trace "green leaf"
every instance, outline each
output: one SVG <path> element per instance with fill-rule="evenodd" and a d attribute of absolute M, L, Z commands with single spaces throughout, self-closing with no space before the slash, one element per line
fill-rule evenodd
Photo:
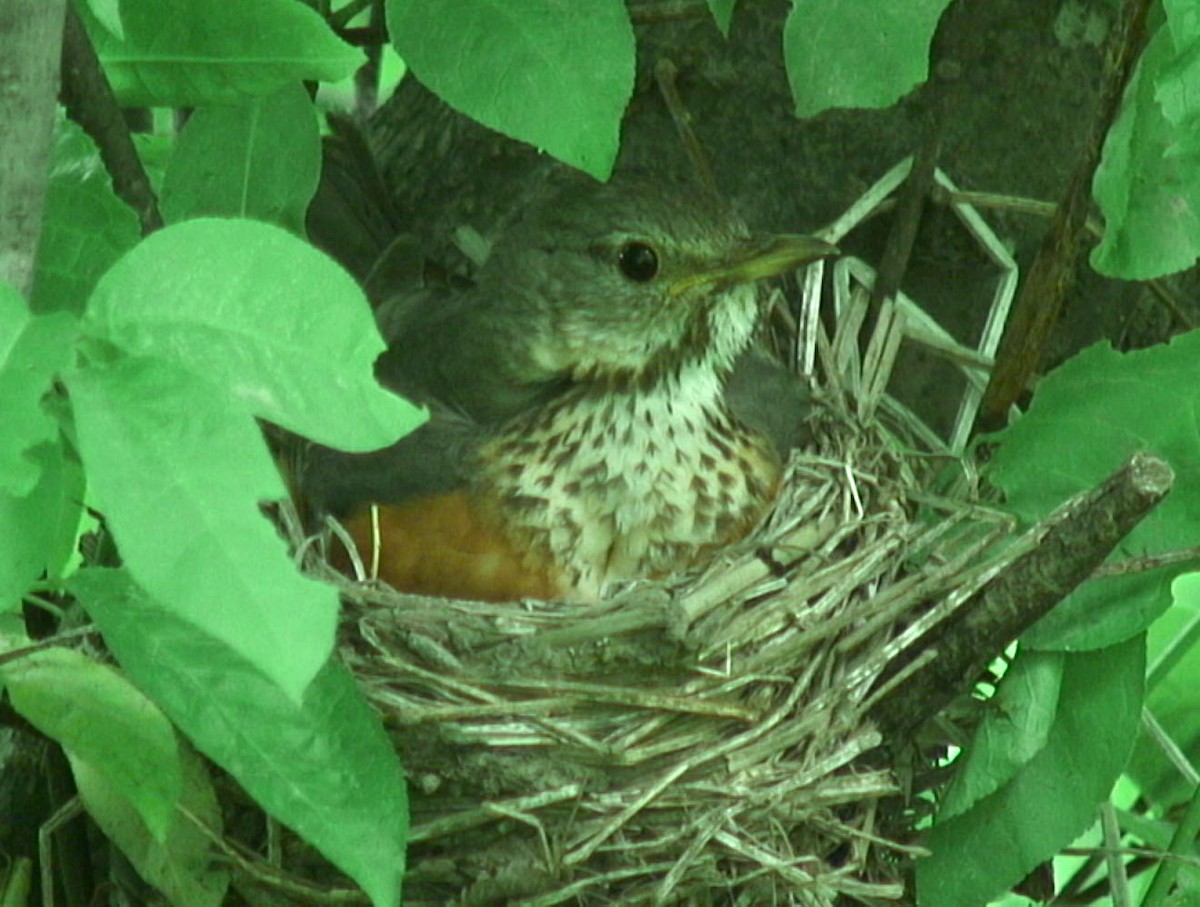
<path fill-rule="evenodd" d="M 1190 573 L 1177 577 L 1172 586 L 1173 602 L 1171 608 L 1149 628 L 1148 649 L 1152 666 L 1147 707 L 1181 750 L 1189 755 L 1200 751 L 1200 711 L 1197 707 L 1197 692 L 1200 688 L 1200 645 L 1196 645 L 1196 635 L 1200 627 L 1200 573 Z M 1141 734 L 1128 771 L 1147 798 L 1164 812 L 1166 807 L 1188 802 L 1195 790 L 1151 737 Z M 1174 651 L 1173 664 L 1160 666 L 1160 659 L 1169 649 Z"/>
<path fill-rule="evenodd" d="M 68 376 L 80 451 L 96 498 L 130 572 L 155 597 L 200 631 L 224 641 L 297 698 L 332 650 L 337 610 L 336 590 L 298 575 L 281 539 L 258 509 L 258 502 L 287 495 L 257 425 L 216 387 L 169 362 L 145 358 L 121 358 L 111 366 L 85 366 Z"/>
<path fill-rule="evenodd" d="M 423 412 L 378 386 L 372 364 L 384 347 L 366 299 L 352 278 L 328 257 L 280 228 L 253 221 L 199 219 L 159 230 L 124 257 L 102 278 L 89 303 L 83 329 L 131 354 L 165 357 L 229 391 L 249 412 L 324 444 L 357 452 L 388 445 L 424 420 Z"/>
<path fill-rule="evenodd" d="M 361 885 L 378 907 L 398 904 L 408 824 L 408 809 L 403 776 L 395 754 L 377 716 L 361 696 L 348 672 L 333 659 L 324 666 L 297 704 L 229 646 L 185 622 L 147 597 L 123 571 L 92 569 L 79 573 L 69 584 L 98 624 L 124 671 L 158 703 L 203 753 L 232 774 L 267 811 L 300 834 Z"/>
<path fill-rule="evenodd" d="M 1106 798 L 1127 759 L 1140 720 L 1145 664 L 1145 641 L 1140 636 L 1104 650 L 1063 656 L 1063 676 L 1054 722 L 1044 747 L 995 793 L 976 802 L 968 812 L 946 820 L 937 820 L 926 842 L 933 855 L 916 863 L 918 902 L 924 907 L 986 903 L 1024 878 L 1035 867 L 1069 843 L 1095 819 L 1097 805 Z"/>
<path fill-rule="evenodd" d="M 44 312 L 64 310 L 76 315 L 82 314 L 85 302 L 101 275 L 139 240 L 140 229 L 136 213 L 114 195 L 106 180 L 65 175 L 51 177 L 47 187 L 44 223 L 38 250 L 32 302 L 35 311 Z"/>
<path fill-rule="evenodd" d="M 889 0 L 795 0 L 784 27 L 784 57 L 797 117 L 809 117 L 831 108 L 876 108 L 889 106 L 927 78 L 929 46 L 939 19 L 950 0 L 912 0 L 903 4 Z"/>
<path fill-rule="evenodd" d="M 1179 866 L 1170 894 L 1159 903 L 1173 907 L 1196 907 L 1200 902 L 1200 868 L 1196 864 L 1195 857 L 1197 853 L 1195 840 L 1184 842 L 1181 849 L 1177 843 L 1175 851 L 1171 851 L 1172 842 L 1182 822 L 1183 811 L 1171 811 L 1171 818 L 1150 818 L 1151 815 L 1164 816 L 1167 810 L 1150 809 L 1145 813 L 1117 810 L 1120 827 L 1123 835 L 1135 838 L 1125 846 L 1141 844 L 1162 854 L 1163 861 L 1175 859 Z M 1144 895 L 1137 903 L 1147 907 L 1154 903 L 1149 897 Z M 1189 787 L 1185 803 L 1194 796 L 1195 788 Z"/>
<path fill-rule="evenodd" d="M 940 804 L 939 816 L 943 821 L 968 811 L 976 802 L 993 793 L 1012 780 L 1019 771 L 1046 746 L 1056 718 L 1064 663 L 1062 654 L 1022 651 L 1005 675 L 969 745 L 962 756 L 955 775 Z"/>
<path fill-rule="evenodd" d="M 1200 524 L 1200 331 L 1175 337 L 1169 344 L 1122 354 L 1103 343 L 1087 349 L 1050 373 L 1039 384 L 1029 411 L 994 439 L 999 442 L 989 466 L 988 478 L 1005 492 L 1008 506 L 1027 522 L 1036 521 L 1075 493 L 1094 487 L 1136 451 L 1150 451 L 1164 457 L 1176 471 L 1176 482 L 1171 494 L 1132 531 L 1110 560 L 1156 553 L 1195 544 L 1195 526 Z M 1031 629 L 1021 640 L 1038 649 L 1077 649 L 1102 647 L 1140 632 L 1170 604 L 1169 585 L 1181 566 L 1139 574 L 1101 579 L 1086 583 Z"/>
<path fill-rule="evenodd" d="M 305 213 L 317 186 L 321 164 L 321 149 L 317 115 L 305 88 L 296 82 L 269 96 L 253 99 L 237 106 L 199 108 L 180 133 L 164 179 L 160 208 L 167 223 L 205 215 L 249 217 L 278 224 L 303 235 Z"/>
<path fill-rule="evenodd" d="M 0 674 L 15 710 L 43 733 L 60 743 L 69 755 L 94 765 L 107 781 L 130 804 L 158 842 L 165 841 L 175 805 L 182 792 L 182 773 L 173 727 L 163 714 L 132 684 L 111 667 L 99 663 L 80 652 L 59 647 L 35 651 L 0 666 Z"/>
<path fill-rule="evenodd" d="M 293 0 L 121 0 L 120 9 L 125 39 L 115 36 L 84 9 L 81 14 L 121 106 L 186 107 L 217 103 L 234 103 L 245 98 L 274 92 L 287 84 L 302 80 L 336 81 L 348 76 L 365 61 L 362 53 L 338 39 L 314 10 Z"/>
<path fill-rule="evenodd" d="M 542 0 L 386 0 L 388 30 L 396 50 L 419 80 L 455 109 L 496 130 L 537 147 L 599 179 L 608 179 L 617 153 L 621 118 L 634 86 L 635 66 L 634 35 L 622 0 L 592 0 L 586 3 L 547 3 Z"/>
<path fill-rule="evenodd" d="M 208 837 L 189 816 L 194 817 L 219 834 L 222 824 L 221 810 L 202 761 L 187 748 L 179 748 L 182 773 L 182 789 L 164 839 L 160 842 L 147 828 L 140 815 L 103 767 L 70 752 L 68 756 L 81 800 L 104 834 L 119 847 L 145 881 L 160 891 L 169 903 L 191 907 L 219 907 L 224 901 L 229 881 L 229 872 L 221 867 L 213 853 Z"/>
<path fill-rule="evenodd" d="M 1200 111 L 1200 99 L 1195 98 L 1195 91 L 1200 82 L 1200 26 L 1192 0 L 1163 0 L 1162 6 L 1166 16 L 1165 24 L 1175 55 L 1157 75 L 1155 87 L 1156 100 L 1161 104 L 1164 116 L 1175 126 L 1192 125 Z"/>
<path fill-rule="evenodd" d="M 1200 39 L 1191 34 L 1185 46 L 1174 46 L 1169 29 L 1160 27 L 1151 39 L 1126 90 L 1122 110 L 1108 133 L 1092 188 L 1106 224 L 1103 242 L 1092 251 L 1091 264 L 1101 274 L 1126 279 L 1148 279 L 1192 266 L 1200 252 L 1200 133 L 1194 128 L 1200 105 Z"/>
<path fill-rule="evenodd" d="M 84 304 L 100 276 L 125 252 L 137 244 L 140 237 L 140 225 L 136 213 L 115 195 L 110 178 L 94 143 L 81 128 L 60 113 L 55 125 L 55 142 L 38 250 L 31 306 L 35 312 L 66 310 L 78 315 L 82 314 Z"/>
<path fill-rule="evenodd" d="M 86 0 L 88 8 L 99 23 L 117 39 L 124 39 L 124 29 L 120 16 L 120 6 L 121 0 Z"/>
<path fill-rule="evenodd" d="M 53 579 L 60 577 L 73 553 L 82 514 L 85 485 L 82 468 L 72 452 L 57 437 L 54 442 L 37 446 L 30 452 L 41 471 L 37 483 L 29 494 L 19 496 L 0 491 L 0 550 L 0 613 L 17 608 L 31 584 L 44 574 Z"/>
<path fill-rule="evenodd" d="M 737 0 L 707 0 L 708 7 L 720 32 L 724 37 L 728 38 L 734 8 Z"/>
<path fill-rule="evenodd" d="M 1169 849 L 1176 824 L 1165 819 L 1154 819 L 1145 814 L 1141 814 L 1124 810 L 1117 810 L 1117 814 L 1122 831 L 1136 836 L 1143 843 L 1164 852 Z"/>
<path fill-rule="evenodd" d="M 39 467 L 29 453 L 34 446 L 51 440 L 57 435 L 57 425 L 42 405 L 42 400 L 51 388 L 54 376 L 66 366 L 72 354 L 77 322 L 67 313 L 33 315 L 23 296 L 9 284 L 0 282 L 0 411 L 3 415 L 3 430 L 0 434 L 0 491 L 19 496 L 29 494 L 38 480 Z"/>

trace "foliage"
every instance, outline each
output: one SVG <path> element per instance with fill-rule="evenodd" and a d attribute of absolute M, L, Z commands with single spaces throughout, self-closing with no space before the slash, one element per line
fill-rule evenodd
<path fill-rule="evenodd" d="M 1094 184 L 1094 194 L 1106 221 L 1105 240 L 1093 251 L 1092 264 L 1101 274 L 1128 279 L 1146 279 L 1190 267 L 1200 254 L 1200 143 L 1195 125 L 1200 114 L 1200 26 L 1192 0 L 1163 0 L 1166 18 L 1153 35 L 1126 93 L 1123 110 L 1109 133 Z"/>
<path fill-rule="evenodd" d="M 785 63 L 798 117 L 813 116 L 829 108 L 889 106 L 926 79 L 928 72 L 928 47 L 947 0 L 913 0 L 904 4 L 839 0 L 795 0 L 784 30 Z"/>
<path fill-rule="evenodd" d="M 361 54 L 335 37 L 316 13 L 293 0 L 255 0 L 245 3 L 229 3 L 222 0 L 119 0 L 120 31 L 112 30 L 111 4 L 103 4 L 110 12 L 100 20 L 87 15 L 94 4 L 79 7 L 88 19 L 89 33 L 120 102 L 130 106 L 181 107 L 241 102 L 303 79 L 334 81 L 350 74 L 362 61 Z"/>
<path fill-rule="evenodd" d="M 240 781 L 245 789 L 270 813 L 284 821 L 363 886 L 376 905 L 396 903 L 403 873 L 407 822 L 406 792 L 399 764 L 378 718 L 359 693 L 349 673 L 335 658 L 328 658 L 298 700 L 264 674 L 259 661 L 248 659 L 139 589 L 128 571 L 93 568 L 76 574 L 68 585 L 93 615 L 124 671 L 162 707 L 191 742 Z M 146 625 L 156 628 L 153 636 L 145 632 Z"/>
<path fill-rule="evenodd" d="M 228 881 L 185 813 L 220 827 L 213 789 L 189 743 L 234 775 L 270 812 L 311 841 L 381 904 L 398 903 L 406 823 L 404 781 L 381 727 L 331 657 L 336 595 L 297 573 L 258 505 L 285 493 L 255 421 L 260 418 L 327 444 L 361 451 L 388 443 L 420 421 L 421 413 L 375 386 L 370 363 L 382 345 L 361 294 L 346 274 L 303 242 L 303 217 L 318 176 L 318 119 L 301 81 L 345 79 L 363 58 L 296 0 L 79 0 L 78 5 L 122 104 L 198 108 L 178 138 L 141 143 L 167 162 L 160 189 L 168 228 L 139 242 L 137 218 L 115 195 L 89 139 L 60 121 L 32 298 L 0 284 L 0 594 L 0 677 L 16 710 L 64 746 L 87 808 L 145 878 L 178 904 L 220 904 Z M 980 902 L 999 894 L 1083 831 L 1126 763 L 1147 685 L 1151 710 L 1185 743 L 1200 741 L 1197 576 L 1176 568 L 1089 583 L 1026 636 L 944 799 L 916 878 L 924 905 Z M 390 36 L 416 76 L 472 117 L 601 177 L 610 173 L 634 73 L 634 37 L 623 3 L 549 4 L 529 0 L 387 1 Z M 1151 449 L 1169 458 L 1180 478 L 1173 496 L 1128 539 L 1119 557 L 1156 554 L 1194 541 L 1198 514 L 1197 334 L 1130 355 L 1093 347 L 1043 380 L 1029 412 L 1000 438 L 989 475 L 1021 518 L 1034 521 L 1111 470 L 1132 450 Z M 1104 273 L 1141 278 L 1189 266 L 1197 257 L 1195 129 L 1197 23 L 1186 0 L 1164 0 L 1165 13 L 1106 145 L 1094 192 L 1109 225 L 1093 264 Z M 889 104 L 926 76 L 928 43 L 946 1 L 795 2 L 781 38 L 797 112 Z M 65 591 L 82 601 L 120 664 L 120 672 L 67 648 L 32 649 L 16 616 L 22 600 Z M 1129 772 L 1159 811 L 1192 793 L 1154 746 L 1140 739 Z M 120 570 L 76 564 L 85 501 L 98 507 L 120 552 Z M 1122 825 L 1139 841 L 1166 847 L 1173 825 L 1126 815 Z M 708 0 L 717 28 L 734 29 L 734 0 Z M 1147 627 L 1152 673 L 1143 675 Z"/>
<path fill-rule="evenodd" d="M 312 12 L 288 0 L 250 4 L 166 4 L 125 1 L 92 6 L 109 15 L 88 22 L 122 102 L 201 105 L 171 153 L 163 183 L 169 227 L 138 243 L 136 217 L 116 198 L 90 141 L 61 121 L 31 306 L 9 287 L 0 288 L 0 396 L 7 417 L 0 452 L 0 522 L 8 539 L 0 563 L 3 608 L 11 611 L 30 591 L 68 588 L 85 604 L 136 689 L 110 669 L 67 649 L 54 648 L 6 661 L 0 672 L 15 708 L 65 747 L 88 810 L 148 880 L 179 904 L 221 903 L 228 878 L 210 864 L 209 841 L 185 815 L 221 827 L 210 780 L 164 718 L 362 885 L 377 904 L 397 903 L 406 824 L 405 787 L 396 758 L 376 718 L 332 657 L 337 603 L 335 590 L 300 576 L 258 503 L 286 495 L 255 418 L 352 451 L 387 445 L 420 421 L 422 413 L 377 386 L 371 368 L 383 346 L 362 293 L 346 273 L 297 237 L 319 173 L 318 119 L 299 78 L 342 77 L 362 59 Z M 122 570 L 76 569 L 73 553 L 80 524 L 86 488 L 120 551 Z M 17 654 L 29 641 L 9 624 L 4 648 Z"/>
<path fill-rule="evenodd" d="M 1053 690 L 1035 686 L 1024 701 L 1015 704 L 1007 694 L 981 726 L 969 749 L 970 756 L 949 795 L 926 843 L 933 856 L 916 864 L 919 899 L 923 904 L 982 904 L 1014 885 L 1085 830 L 1094 821 L 1096 805 L 1105 800 L 1127 760 L 1140 717 L 1145 666 L 1144 640 L 1137 637 L 1106 649 L 1047 658 L 1039 654 L 1017 660 L 1001 689 L 1022 686 L 1039 673 L 1049 674 Z M 972 785 L 980 785 L 973 794 L 953 795 Z M 970 801 L 960 812 L 950 810 Z"/>
<path fill-rule="evenodd" d="M 319 181 L 321 155 L 316 112 L 302 84 L 292 82 L 273 94 L 253 98 L 241 105 L 203 107 L 194 112 L 178 136 L 163 179 L 160 204 L 165 222 L 172 223 L 209 214 L 249 217 L 283 225 L 298 235 L 303 235 L 304 216 Z"/>
<path fill-rule="evenodd" d="M 1152 697 L 1181 743 L 1196 742 L 1195 684 L 1200 658 L 1177 630 L 1165 633 L 1152 623 L 1169 608 L 1195 613 L 1195 602 L 1185 594 L 1198 574 L 1183 575 L 1183 565 L 1092 580 L 1067 598 L 1023 637 L 1021 648 L 964 757 L 962 770 L 946 793 L 930 841 L 935 857 L 918 864 L 919 895 L 923 904 L 951 904 L 997 896 L 1080 834 L 1126 764 L 1141 721 L 1146 630 L 1151 630 L 1150 660 L 1177 643 L 1193 650 L 1171 674 L 1179 699 Z M 1192 332 L 1161 347 L 1121 354 L 1104 343 L 1086 350 L 1041 380 L 1029 411 L 989 443 L 996 444 L 987 475 L 1004 492 L 1007 505 L 1026 523 L 1038 520 L 1072 495 L 1093 487 L 1135 451 L 1157 452 L 1175 466 L 1176 484 L 1170 497 L 1133 531 L 1109 561 L 1164 554 L 1193 544 L 1200 511 L 1200 373 L 1200 332 Z M 1178 776 L 1144 743 L 1131 771 L 1146 788 L 1168 791 Z"/>
<path fill-rule="evenodd" d="M 178 806 L 213 827 L 220 827 L 220 810 L 204 769 L 197 756 L 178 744 L 170 720 L 136 687 L 119 672 L 74 650 L 54 647 L 26 655 L 3 669 L 2 676 L 14 707 L 40 730 L 61 743 L 71 765 L 81 797 L 106 834 L 119 845 L 142 876 L 176 904 L 218 904 L 228 883 L 228 872 L 210 864 L 207 839 Z"/>
<path fill-rule="evenodd" d="M 1200 630 L 1200 573 L 1191 572 L 1178 577 L 1172 585 L 1172 605 L 1165 615 L 1149 628 L 1148 645 L 1152 666 L 1147 678 L 1147 707 L 1185 753 L 1195 753 L 1200 745 L 1200 711 L 1196 707 L 1196 691 L 1200 689 L 1200 648 L 1197 644 L 1197 635 Z M 1138 740 L 1128 771 L 1152 802 L 1173 804 L 1186 801 L 1193 794 L 1193 787 L 1153 740 L 1144 736 Z"/>
<path fill-rule="evenodd" d="M 99 277 L 125 252 L 138 243 L 139 229 L 137 215 L 116 197 L 93 145 L 77 126 L 64 118 L 57 123 L 55 154 L 50 174 L 31 306 L 36 313 L 62 309 L 80 316 L 87 297 Z"/>
<path fill-rule="evenodd" d="M 1063 365 L 1042 382 L 1030 411 L 1002 435 L 988 474 L 1006 493 L 1007 504 L 1024 520 L 1036 520 L 1071 494 L 1096 485 L 1135 451 L 1149 451 L 1159 454 L 1175 467 L 1176 483 L 1171 495 L 1130 534 L 1112 560 L 1185 548 L 1193 542 L 1200 513 L 1200 424 L 1196 421 L 1200 399 L 1197 364 L 1200 359 L 1200 333 L 1190 333 L 1159 347 L 1122 354 L 1105 344 L 1095 345 Z M 1025 641 L 1035 649 L 1076 651 L 1107 646 L 1143 631 L 1170 603 L 1170 583 L 1179 572 L 1178 568 L 1104 579 L 1084 585 L 1030 631 Z"/>
<path fill-rule="evenodd" d="M 535 0 L 387 0 L 388 29 L 396 48 L 414 74 L 450 105 L 489 126 L 526 141 L 599 178 L 608 178 L 616 157 L 621 118 L 634 84 L 634 35 L 622 0 L 596 0 L 583 4 L 549 4 Z"/>
<path fill-rule="evenodd" d="M 616 158 L 621 117 L 633 89 L 635 62 L 634 36 L 623 0 L 595 0 L 582 4 L 553 4 L 532 0 L 387 0 L 389 35 L 417 78 L 458 110 L 514 138 L 525 141 L 598 178 L 607 179 Z M 783 34 L 784 55 L 798 115 L 809 116 L 832 107 L 876 107 L 891 104 L 923 80 L 927 71 L 927 48 L 940 14 L 950 0 L 926 0 L 901 5 L 888 0 L 796 0 Z M 707 0 L 720 32 L 729 34 L 735 0 Z"/>

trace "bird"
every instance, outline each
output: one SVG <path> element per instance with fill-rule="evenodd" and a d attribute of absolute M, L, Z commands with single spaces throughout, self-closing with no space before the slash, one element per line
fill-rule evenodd
<path fill-rule="evenodd" d="M 756 235 L 720 196 L 686 180 L 641 173 L 615 176 L 606 184 L 575 175 L 554 181 L 506 228 L 469 284 L 405 287 L 376 311 L 389 345 L 374 366 L 381 384 L 429 409 L 429 422 L 387 449 L 368 454 L 348 454 L 314 446 L 305 458 L 298 484 L 311 509 L 338 517 L 370 573 L 402 591 L 464 599 L 597 601 L 626 581 L 674 576 L 746 534 L 764 514 L 778 486 L 785 449 L 800 435 L 807 401 L 805 383 L 752 347 L 767 298 L 760 282 L 837 253 L 832 245 L 812 235 Z"/>

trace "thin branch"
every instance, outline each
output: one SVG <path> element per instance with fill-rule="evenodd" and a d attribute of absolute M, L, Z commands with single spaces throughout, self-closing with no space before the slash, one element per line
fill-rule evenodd
<path fill-rule="evenodd" d="M 1163 727 L 1149 708 L 1142 707 L 1142 727 L 1145 734 L 1167 759 L 1188 785 L 1194 787 L 1200 787 L 1200 774 L 1179 745 Z"/>
<path fill-rule="evenodd" d="M 321 12 L 326 17 L 331 27 L 336 31 L 348 28 L 351 21 L 365 10 L 372 6 L 375 0 L 353 0 L 338 11 Z"/>
<path fill-rule="evenodd" d="M 1117 43 L 1101 98 L 1100 107 L 1085 148 L 1047 234 L 1022 285 L 996 359 L 996 365 L 982 400 L 976 429 L 994 430 L 1005 426 L 1009 410 L 1022 397 L 1040 365 L 1052 327 L 1056 324 L 1086 240 L 1086 226 L 1091 207 L 1091 185 L 1105 138 L 1120 109 L 1122 99 L 1145 41 L 1146 19 L 1151 0 L 1126 0 L 1117 31 Z"/>
<path fill-rule="evenodd" d="M 883 302 L 894 297 L 907 270 L 927 201 L 934 185 L 934 175 L 941 147 L 944 120 L 942 103 L 935 85 L 930 86 L 934 93 L 928 104 L 923 141 L 914 156 L 913 164 L 908 177 L 898 193 L 897 202 L 887 240 L 877 271 L 870 298 L 867 319 L 862 333 L 866 337 L 871 336 Z"/>
<path fill-rule="evenodd" d="M 1192 616 L 1187 622 L 1158 653 L 1149 666 L 1147 672 L 1147 693 L 1153 691 L 1184 657 L 1192 651 L 1200 640 L 1200 614 Z"/>
<path fill-rule="evenodd" d="M 1105 849 L 1104 854 L 1108 870 L 1108 876 L 1113 907 L 1129 907 L 1132 903 L 1125 863 L 1120 848 L 1121 832 L 1115 808 L 1111 801 L 1105 801 L 1100 807 Z"/>
<path fill-rule="evenodd" d="M 105 166 L 111 176 L 115 193 L 137 212 L 143 236 L 161 227 L 163 223 L 151 184 L 134 145 L 127 125 L 82 22 L 74 9 L 69 7 L 63 39 L 62 58 L 62 99 L 70 118 L 79 124 L 96 143 Z"/>
<path fill-rule="evenodd" d="M 663 58 L 657 61 L 654 72 L 660 93 L 664 100 L 692 166 L 695 175 L 701 184 L 714 192 L 718 192 L 715 178 L 699 140 L 691 126 L 691 117 L 679 94 L 677 85 L 678 69 L 670 59 Z"/>
<path fill-rule="evenodd" d="M 1103 565 L 1094 573 L 1094 578 L 1123 576 L 1155 570 L 1174 565 L 1200 563 L 1200 546 L 1129 558 Z"/>
<path fill-rule="evenodd" d="M 1168 850 L 1172 854 L 1190 854 L 1200 830 L 1200 786 L 1193 791 L 1192 798 L 1172 837 Z M 1173 859 L 1164 859 L 1156 869 L 1149 888 L 1142 901 L 1143 907 L 1159 907 L 1166 902 L 1167 898 L 1182 865 L 1181 861 Z"/>
<path fill-rule="evenodd" d="M 977 208 L 1003 211 L 1042 218 L 1053 218 L 1058 208 L 1055 203 L 1037 199 L 994 193 L 962 190 L 950 191 L 935 185 L 931 191 L 931 200 L 939 204 L 948 205 L 959 203 L 971 205 Z M 1189 331 L 1200 325 L 1185 307 L 1185 302 L 1177 291 L 1171 287 L 1161 278 L 1154 278 L 1144 282 L 1153 295 L 1169 310 L 1174 318 Z M 1098 240 L 1102 238 L 1104 231 L 1102 222 L 1094 217 L 1088 217 L 1083 225 L 1089 237 Z"/>

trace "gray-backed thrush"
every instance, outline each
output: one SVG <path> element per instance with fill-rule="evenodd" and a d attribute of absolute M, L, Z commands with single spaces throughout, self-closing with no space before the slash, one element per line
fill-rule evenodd
<path fill-rule="evenodd" d="M 389 348 L 376 365 L 380 381 L 431 409 L 431 421 L 389 449 L 360 457 L 315 449 L 300 478 L 308 499 L 343 519 L 365 563 L 377 564 L 380 577 L 403 591 L 503 601 L 522 597 L 596 599 L 616 581 L 674 574 L 745 534 L 764 512 L 779 482 L 782 454 L 797 435 L 804 397 L 800 381 L 750 348 L 766 298 L 759 282 L 834 253 L 833 246 L 809 236 L 753 235 L 725 203 L 701 189 L 662 179 L 626 176 L 605 184 L 569 180 L 507 229 L 468 288 L 412 291 L 389 303 Z"/>

